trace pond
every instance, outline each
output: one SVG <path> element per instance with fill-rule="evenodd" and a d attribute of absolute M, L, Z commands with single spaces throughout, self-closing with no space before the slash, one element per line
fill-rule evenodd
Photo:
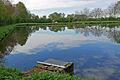
<path fill-rule="evenodd" d="M 47 59 L 55 59 L 59 60 L 66 61 L 74 62 L 75 66 L 74 67 L 74 71 L 75 75 L 83 77 L 93 77 L 98 78 L 101 80 L 119 80 L 120 78 L 120 27 L 118 26 L 114 26 L 110 28 L 111 27 L 97 25 L 95 26 L 59 26 L 56 25 L 52 26 L 34 26 L 18 27 L 15 29 L 13 33 L 9 34 L 5 39 L 0 42 L 0 63 L 5 65 L 9 67 L 16 68 L 22 71 L 26 71 L 30 69 L 34 66 L 36 65 L 36 61 L 43 61 Z"/>

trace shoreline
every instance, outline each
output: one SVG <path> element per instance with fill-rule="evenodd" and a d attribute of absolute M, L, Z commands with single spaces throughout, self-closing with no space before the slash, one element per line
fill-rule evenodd
<path fill-rule="evenodd" d="M 51 25 L 49 26 L 54 25 L 60 25 L 64 26 L 69 25 L 120 25 L 120 21 L 81 21 L 77 22 L 67 22 L 53 23 L 19 23 L 15 25 L 18 26 L 28 26 L 41 25 L 46 26 L 47 25 Z"/>

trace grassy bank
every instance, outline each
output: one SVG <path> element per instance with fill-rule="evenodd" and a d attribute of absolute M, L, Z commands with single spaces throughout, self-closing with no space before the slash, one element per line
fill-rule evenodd
<path fill-rule="evenodd" d="M 18 71 L 15 69 L 11 69 L 3 67 L 5 66 L 0 66 L 0 80 L 18 80 L 22 78 L 21 76 L 23 75 Z"/>
<path fill-rule="evenodd" d="M 68 25 L 73 24 L 73 25 L 77 24 L 82 25 L 96 25 L 97 24 L 106 25 L 110 24 L 108 25 L 120 25 L 120 21 L 81 21 L 77 22 L 73 22 L 59 23 L 20 23 L 15 25 L 20 26 L 27 26 L 40 25 Z"/>
<path fill-rule="evenodd" d="M 0 80 L 84 80 L 86 79 L 81 79 L 77 77 L 69 75 L 70 74 L 62 74 L 54 72 L 48 72 L 34 73 L 34 74 L 30 76 L 24 77 L 24 75 L 15 69 L 12 69 L 6 68 L 2 66 L 0 66 Z"/>
<path fill-rule="evenodd" d="M 10 25 L 6 26 L 1 26 L 0 29 L 0 40 L 4 39 L 7 35 L 15 29 L 15 25 Z"/>

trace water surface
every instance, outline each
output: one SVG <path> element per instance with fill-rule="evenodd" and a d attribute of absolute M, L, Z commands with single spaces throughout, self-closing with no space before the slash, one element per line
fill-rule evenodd
<path fill-rule="evenodd" d="M 120 27 L 118 26 L 112 26 L 115 28 L 110 28 L 106 26 L 102 26 L 98 25 L 100 26 L 85 26 L 87 27 L 73 26 L 69 27 L 65 26 L 37 26 L 21 27 L 17 27 L 16 30 L 2 41 L 0 43 L 0 62 L 9 67 L 16 68 L 22 71 L 26 71 L 32 68 L 36 63 L 36 61 L 43 61 L 51 58 L 66 61 L 74 62 L 75 66 L 74 70 L 75 75 L 83 77 L 94 77 L 98 78 L 102 80 L 119 80 L 120 78 L 120 31 Z"/>

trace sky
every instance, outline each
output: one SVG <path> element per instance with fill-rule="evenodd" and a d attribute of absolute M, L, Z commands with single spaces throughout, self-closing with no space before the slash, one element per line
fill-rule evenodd
<path fill-rule="evenodd" d="M 54 12 L 59 12 L 67 14 L 75 13 L 75 11 L 79 11 L 85 8 L 91 8 L 89 9 L 98 8 L 106 8 L 113 3 L 117 2 L 118 1 L 120 0 L 13 0 L 13 3 L 18 3 L 19 1 L 23 2 L 26 6 L 27 8 L 30 12 L 40 16 L 47 15 L 48 15 Z"/>

